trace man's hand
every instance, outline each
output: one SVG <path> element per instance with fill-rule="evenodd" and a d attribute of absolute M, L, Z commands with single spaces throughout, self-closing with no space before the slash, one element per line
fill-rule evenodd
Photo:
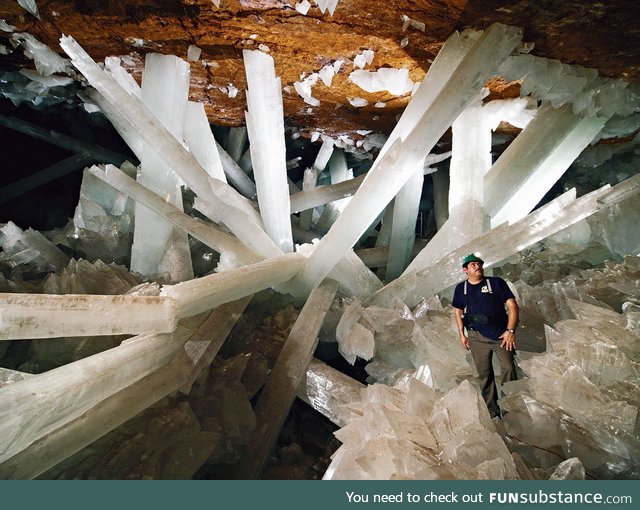
<path fill-rule="evenodd" d="M 516 339 L 515 334 L 509 331 L 505 331 L 499 338 L 502 338 L 501 347 L 502 347 L 509 351 L 514 351 L 516 348 Z"/>
<path fill-rule="evenodd" d="M 462 345 L 465 350 L 469 350 L 469 341 L 467 336 L 464 335 L 460 335 L 462 336 L 460 337 Z"/>

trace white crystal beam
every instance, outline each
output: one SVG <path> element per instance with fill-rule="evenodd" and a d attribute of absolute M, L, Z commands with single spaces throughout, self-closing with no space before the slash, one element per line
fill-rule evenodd
<path fill-rule="evenodd" d="M 304 255 L 297 253 L 290 253 L 243 267 L 213 274 L 189 281 L 173 285 L 165 285 L 161 291 L 161 296 L 172 297 L 178 304 L 178 317 L 188 317 L 209 310 L 227 302 L 236 300 L 248 295 L 290 280 L 300 269 L 304 260 Z"/>
<path fill-rule="evenodd" d="M 360 401 L 362 392 L 366 386 L 336 369 L 313 357 L 309 365 L 305 376 L 298 389 L 298 397 L 340 427 L 344 426 L 356 416 L 348 410 L 347 405 L 351 403 Z"/>
<path fill-rule="evenodd" d="M 390 242 L 385 276 L 386 282 L 398 277 L 411 261 L 415 239 L 415 231 L 424 179 L 422 164 L 420 164 L 413 174 L 399 192 L 394 201 L 393 216 Z"/>
<path fill-rule="evenodd" d="M 188 101 L 185 112 L 183 135 L 184 140 L 197 161 L 210 176 L 226 183 L 227 181 L 216 142 L 210 127 L 203 103 Z"/>
<path fill-rule="evenodd" d="M 246 448 L 246 452 L 237 469 L 244 479 L 258 479 L 277 440 L 295 398 L 298 389 L 317 345 L 319 330 L 338 290 L 338 283 L 332 280 L 326 280 L 310 294 L 295 323 L 262 390 L 254 409 L 256 416 L 256 428 Z"/>
<path fill-rule="evenodd" d="M 248 87 L 246 121 L 250 143 L 251 157 L 260 211 L 266 231 L 280 249 L 287 253 L 293 251 L 293 244 L 290 215 L 290 207 L 287 178 L 285 141 L 284 134 L 284 118 L 280 78 L 276 76 L 273 58 L 261 51 L 244 50 L 243 55 Z"/>
<path fill-rule="evenodd" d="M 172 299 L 154 296 L 102 295 L 66 295 L 3 293 L 0 297 L 0 340 L 131 334 L 148 333 L 165 333 L 173 331 L 176 327 L 177 303 Z"/>
<path fill-rule="evenodd" d="M 55 429 L 32 443 L 23 450 L 0 464 L 0 479 L 33 479 L 63 460 L 85 447 L 171 393 L 183 388 L 186 393 L 203 366 L 208 366 L 246 307 L 249 298 L 244 299 L 226 304 L 214 310 L 194 334 L 190 336 L 184 345 L 184 350 L 178 350 L 170 362 L 130 385 L 99 402 L 85 413 Z M 92 378 L 84 382 L 83 388 L 87 388 L 94 384 L 104 384 L 101 380 Z"/>
<path fill-rule="evenodd" d="M 94 158 L 94 162 L 110 163 L 120 165 L 129 159 L 128 156 L 110 150 L 95 144 L 90 143 L 75 139 L 58 131 L 42 128 L 15 117 L 8 117 L 0 114 L 0 125 L 46 142 L 52 145 L 57 146 L 75 153 L 84 153 L 91 154 Z"/>
<path fill-rule="evenodd" d="M 239 162 L 244 152 L 244 149 L 247 143 L 248 135 L 246 127 L 230 127 L 226 145 L 226 150 L 229 155 L 235 162 Z"/>
<path fill-rule="evenodd" d="M 353 171 L 348 168 L 345 154 L 343 150 L 339 149 L 334 151 L 329 160 L 328 165 L 332 184 L 336 184 L 353 179 Z M 324 234 L 328 231 L 349 201 L 348 197 L 342 199 L 334 201 L 326 205 L 323 210 L 320 218 L 316 224 L 315 229 L 319 234 Z"/>
<path fill-rule="evenodd" d="M 426 109 L 422 111 L 418 121 L 411 124 L 407 135 L 394 141 L 388 151 L 377 159 L 361 186 L 329 232 L 325 235 L 307 261 L 299 279 L 302 285 L 312 288 L 321 282 L 347 250 L 353 246 L 367 228 L 407 181 L 419 163 L 424 159 L 454 120 L 466 107 L 503 59 L 514 49 L 521 39 L 521 29 L 495 24 L 486 30 L 453 73 L 447 72 L 443 83 L 439 83 L 441 91 Z M 425 86 L 426 79 L 419 89 Z M 427 75 L 433 70 L 431 66 Z"/>
<path fill-rule="evenodd" d="M 185 234 L 177 229 L 170 223 L 147 208 L 136 203 L 134 237 L 131 252 L 131 269 L 147 277 L 160 272 L 168 251 L 174 253 L 178 260 L 167 264 L 166 268 L 174 281 L 194 278 L 188 241 Z M 142 101 L 178 142 L 182 140 L 190 77 L 190 68 L 188 63 L 177 57 L 152 53 L 146 55 L 141 92 Z M 145 141 L 140 159 L 141 164 L 137 179 L 143 185 L 166 199 L 178 208 L 182 209 L 181 181 L 176 173 L 152 150 L 147 150 Z"/>
<path fill-rule="evenodd" d="M 0 205 L 22 195 L 26 192 L 58 179 L 63 176 L 83 168 L 95 162 L 96 158 L 92 154 L 86 153 L 77 153 L 50 166 L 21 179 L 12 182 L 6 186 L 0 188 Z"/>
<path fill-rule="evenodd" d="M 334 201 L 353 196 L 366 176 L 366 173 L 357 177 L 336 184 L 316 186 L 313 190 L 295 193 L 290 196 L 291 213 L 299 212 Z"/>
<path fill-rule="evenodd" d="M 257 192 L 255 183 L 251 180 L 247 174 L 231 156 L 215 141 L 217 147 L 222 166 L 228 179 L 239 192 L 251 200 L 255 200 L 257 197 Z"/>
<path fill-rule="evenodd" d="M 575 115 L 568 104 L 557 110 L 547 103 L 535 118 L 516 138 L 499 158 L 484 178 L 486 212 L 491 216 L 491 225 L 495 226 L 507 221 L 517 221 L 530 212 L 601 130 L 608 119 L 600 117 L 583 117 Z"/>
<path fill-rule="evenodd" d="M 303 191 L 311 193 L 316 186 L 318 175 L 316 168 L 306 168 L 303 175 L 303 184 L 302 182 Z M 314 209 L 309 209 L 301 212 L 298 227 L 304 230 L 311 231 Z"/>
<path fill-rule="evenodd" d="M 492 166 L 491 154 L 492 128 L 490 120 L 482 105 L 482 100 L 488 91 L 485 88 L 452 124 L 452 154 L 449 172 L 450 180 L 448 198 L 449 209 L 448 219 L 430 240 L 428 244 L 408 266 L 404 273 L 410 272 L 415 267 L 424 267 L 482 234 L 488 229 L 489 223 L 485 216 L 483 208 L 483 178 Z"/>
<path fill-rule="evenodd" d="M 224 203 L 223 209 L 228 211 L 226 216 L 231 217 L 239 213 L 244 219 L 243 223 L 236 225 L 240 230 L 235 230 L 227 225 L 239 239 L 246 243 L 245 239 L 254 235 L 253 229 L 262 229 L 259 215 L 248 217 L 243 213 L 253 206 L 230 186 L 211 178 L 195 159 L 167 130 L 144 105 L 139 99 L 128 93 L 96 64 L 72 37 L 62 36 L 60 45 L 71 58 L 74 65 L 100 93 L 113 110 L 117 111 L 122 119 L 127 123 L 127 128 L 141 137 L 154 152 L 178 174 L 188 187 L 201 199 L 212 202 L 218 200 Z M 221 216 L 218 215 L 213 221 L 218 222 Z M 248 227 L 242 231 L 242 226 Z"/>
<path fill-rule="evenodd" d="M 215 226 L 188 215 L 171 204 L 166 202 L 159 196 L 129 177 L 120 170 L 112 165 L 106 165 L 104 171 L 94 165 L 89 171 L 97 177 L 160 215 L 192 236 L 221 254 L 237 261 L 236 265 L 243 265 L 259 261 L 259 256 L 227 232 Z"/>
<path fill-rule="evenodd" d="M 515 223 L 501 225 L 458 249 L 425 268 L 419 268 L 399 278 L 370 297 L 367 304 L 389 304 L 397 297 L 403 300 L 407 306 L 413 307 L 426 296 L 434 295 L 456 283 L 462 279 L 461 260 L 469 252 L 480 252 L 485 262 L 485 267 L 490 267 L 547 237 L 611 205 L 627 199 L 636 197 L 640 192 L 640 173 L 612 187 L 607 185 L 575 200 L 575 189 L 569 191 Z"/>
<path fill-rule="evenodd" d="M 79 417 L 100 402 L 146 376 L 169 361 L 185 340 L 168 334 L 148 334 L 138 336 L 125 341 L 119 346 L 72 363 L 0 388 L 0 463 L 11 457 L 48 433 Z M 111 319 L 117 322 L 117 316 Z"/>

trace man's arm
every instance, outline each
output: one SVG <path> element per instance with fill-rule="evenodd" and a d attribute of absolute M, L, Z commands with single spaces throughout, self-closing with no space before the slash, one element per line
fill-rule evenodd
<path fill-rule="evenodd" d="M 515 350 L 516 346 L 516 341 L 515 330 L 518 324 L 519 316 L 519 307 L 515 299 L 516 298 L 509 298 L 506 302 L 508 317 L 507 329 L 500 337 L 502 339 L 501 346 L 510 351 Z M 509 331 L 508 330 L 513 330 L 514 332 Z"/>
<path fill-rule="evenodd" d="M 454 308 L 454 316 L 457 324 L 459 336 L 463 347 L 465 350 L 469 350 L 468 338 L 465 334 L 463 319 L 462 320 L 463 314 L 463 309 Z"/>

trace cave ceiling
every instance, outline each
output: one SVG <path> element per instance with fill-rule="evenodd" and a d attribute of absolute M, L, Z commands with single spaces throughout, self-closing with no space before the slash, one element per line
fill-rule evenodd
<path fill-rule="evenodd" d="M 61 54 L 59 39 L 62 34 L 73 36 L 97 62 L 114 55 L 124 57 L 123 63 L 139 82 L 146 52 L 155 52 L 180 56 L 186 60 L 189 46 L 194 45 L 202 50 L 200 58 L 191 62 L 191 100 L 204 103 L 210 123 L 223 126 L 239 126 L 244 124 L 246 78 L 243 65 L 242 50 L 262 48 L 273 56 L 277 73 L 281 77 L 286 124 L 307 133 L 319 131 L 332 135 L 347 134 L 363 129 L 389 133 L 409 100 L 411 95 L 393 96 L 387 92 L 367 93 L 348 80 L 355 57 L 364 50 L 373 50 L 374 58 L 369 70 L 385 67 L 406 68 L 413 82 L 420 82 L 446 39 L 456 30 L 483 29 L 496 22 L 523 27 L 525 41 L 532 46 L 531 54 L 599 70 L 600 75 L 640 82 L 640 30 L 632 23 L 640 16 L 640 4 L 626 0 L 592 1 L 398 0 L 392 1 L 340 0 L 334 13 L 322 13 L 314 1 L 305 16 L 295 9 L 296 1 L 250 0 L 220 0 L 218 8 L 212 0 L 79 0 L 75 1 L 37 0 L 39 19 L 13 1 L 2 0 L 0 4 L 0 17 L 19 31 L 28 32 Z M 320 105 L 310 107 L 294 89 L 293 83 L 338 60 L 345 62 L 329 88 L 319 80 L 312 90 Z M 488 84 L 492 97 L 513 97 L 519 94 L 519 83 L 506 83 L 498 77 Z M 33 67 L 33 62 L 15 52 L 0 59 L 2 68 Z M 348 97 L 363 97 L 370 104 L 357 108 L 349 104 Z M 239 90 L 234 98 L 228 93 L 230 84 Z"/>

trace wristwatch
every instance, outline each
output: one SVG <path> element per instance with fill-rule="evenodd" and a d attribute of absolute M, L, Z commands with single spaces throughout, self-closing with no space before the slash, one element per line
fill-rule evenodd
<path fill-rule="evenodd" d="M 505 330 L 511 333 L 515 334 L 515 329 L 507 329 Z"/>

